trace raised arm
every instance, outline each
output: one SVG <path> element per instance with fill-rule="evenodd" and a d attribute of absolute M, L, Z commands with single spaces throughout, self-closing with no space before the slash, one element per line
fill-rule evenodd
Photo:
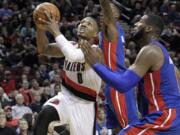
<path fill-rule="evenodd" d="M 61 50 L 61 51 L 65 57 L 72 61 L 79 62 L 85 61 L 84 60 L 84 55 L 80 48 L 76 48 L 71 42 L 67 40 L 61 32 L 60 33 L 58 22 L 57 22 L 51 18 L 49 14 L 47 13 L 45 13 L 48 19 L 48 21 L 46 20 L 41 19 L 43 18 L 38 18 L 43 22 L 45 22 L 43 23 L 47 25 L 44 25 L 46 30 L 50 32 L 52 35 L 53 33 L 53 35 L 55 39 L 57 44 L 56 45 L 57 48 Z"/>
<path fill-rule="evenodd" d="M 110 1 L 108 0 L 99 0 L 101 6 L 103 18 L 103 30 L 104 36 L 108 41 L 112 41 L 112 42 L 117 40 L 118 32 L 116 27 L 115 16 L 112 11 L 112 7 L 110 5 Z"/>
<path fill-rule="evenodd" d="M 57 44 L 58 43 L 52 43 L 50 44 L 48 39 L 44 30 L 37 28 L 37 33 L 36 37 L 37 49 L 39 54 L 42 55 L 54 57 L 63 57 L 63 55 Z"/>

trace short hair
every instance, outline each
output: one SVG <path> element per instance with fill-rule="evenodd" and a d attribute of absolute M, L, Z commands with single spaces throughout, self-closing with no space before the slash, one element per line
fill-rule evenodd
<path fill-rule="evenodd" d="M 89 15 L 91 16 L 87 16 L 85 17 L 90 17 L 92 19 L 97 23 L 97 16 L 93 15 Z"/>
<path fill-rule="evenodd" d="M 156 31 L 157 34 L 160 35 L 161 35 L 162 32 L 164 28 L 164 23 L 160 16 L 152 14 L 148 14 L 147 16 L 148 16 L 146 20 L 147 22 L 146 23 L 154 27 Z"/>
<path fill-rule="evenodd" d="M 27 121 L 29 127 L 31 130 L 33 125 L 32 124 L 33 119 L 33 115 L 31 113 L 27 113 L 23 115 L 23 117 L 19 120 L 23 120 Z"/>
<path fill-rule="evenodd" d="M 18 93 L 15 98 L 16 100 L 20 98 L 23 98 L 24 99 L 23 95 L 20 93 Z"/>

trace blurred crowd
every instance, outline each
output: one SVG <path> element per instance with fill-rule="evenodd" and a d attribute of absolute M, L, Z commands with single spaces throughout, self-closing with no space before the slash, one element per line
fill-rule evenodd
<path fill-rule="evenodd" d="M 1 0 L 0 3 L 0 109 L 0 134 L 4 133 L 7 135 L 13 135 L 12 133 L 20 135 L 31 135 L 34 121 L 42 106 L 47 100 L 61 91 L 61 75 L 63 59 L 51 58 L 48 57 L 44 58 L 37 53 L 36 42 L 36 29 L 32 17 L 33 11 L 38 4 L 45 1 L 41 0 Z M 144 14 L 148 14 L 150 13 L 160 15 L 164 20 L 166 26 L 162 34 L 162 40 L 166 42 L 166 46 L 176 66 L 180 69 L 180 2 L 173 0 L 116 0 L 122 4 L 117 3 L 117 5 L 121 11 L 121 15 L 120 22 L 124 28 L 126 41 L 126 65 L 129 66 L 134 60 L 137 54 L 139 48 L 131 38 L 131 32 L 132 24 L 138 20 Z M 62 32 L 68 40 L 77 41 L 76 31 L 76 27 L 81 19 L 86 16 L 94 16 L 98 21 L 99 17 L 100 7 L 97 0 L 47 0 L 47 1 L 55 4 L 61 11 L 61 17 L 60 28 Z M 101 132 L 105 132 L 110 134 L 110 131 L 104 129 L 103 127 L 104 119 L 104 115 L 102 111 L 100 111 L 99 120 L 100 129 L 103 129 Z M 54 38 L 49 38 L 52 43 Z M 51 63 L 47 63 L 50 59 Z M 13 129 L 15 130 L 10 130 L 9 128 Z"/>

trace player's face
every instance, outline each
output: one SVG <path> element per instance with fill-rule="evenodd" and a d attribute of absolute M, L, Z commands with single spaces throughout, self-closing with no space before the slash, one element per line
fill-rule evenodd
<path fill-rule="evenodd" d="M 90 40 L 90 39 L 95 37 L 96 36 L 97 36 L 98 29 L 96 21 L 90 17 L 87 17 L 83 19 L 80 23 L 77 29 L 77 33 L 78 37 L 84 38 L 88 40 Z"/>
<path fill-rule="evenodd" d="M 139 22 L 138 20 L 137 24 L 136 22 L 133 29 L 132 36 L 135 41 L 139 41 L 139 39 L 143 38 L 143 37 L 145 34 L 145 27 L 146 27 L 145 23 L 145 19 L 144 18 L 143 19 L 144 15 Z"/>

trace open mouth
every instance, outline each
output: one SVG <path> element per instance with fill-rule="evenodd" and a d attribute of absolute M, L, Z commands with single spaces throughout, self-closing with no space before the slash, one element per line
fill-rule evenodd
<path fill-rule="evenodd" d="M 86 29 L 84 28 L 80 28 L 80 31 L 84 31 Z"/>
<path fill-rule="evenodd" d="M 86 31 L 86 27 L 81 27 L 79 31 L 80 32 L 85 32 Z"/>
<path fill-rule="evenodd" d="M 85 26 L 81 26 L 80 29 L 81 30 L 85 30 L 87 28 Z"/>

